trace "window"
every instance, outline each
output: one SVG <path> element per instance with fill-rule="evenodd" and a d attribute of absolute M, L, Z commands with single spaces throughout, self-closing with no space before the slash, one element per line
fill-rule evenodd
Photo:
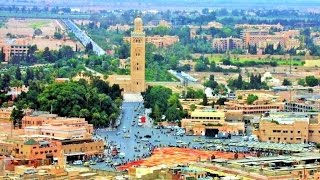
<path fill-rule="evenodd" d="M 269 140 L 271 140 L 271 137 L 269 137 Z"/>
<path fill-rule="evenodd" d="M 293 133 L 293 131 L 290 132 Z"/>
<path fill-rule="evenodd" d="M 298 134 L 300 134 L 300 131 L 297 131 Z"/>

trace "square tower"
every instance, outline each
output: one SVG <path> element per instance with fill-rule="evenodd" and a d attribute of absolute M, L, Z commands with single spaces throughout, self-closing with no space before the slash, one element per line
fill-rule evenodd
<path fill-rule="evenodd" d="M 145 33 L 143 30 L 143 24 L 142 19 L 139 17 L 134 20 L 134 30 L 131 34 L 131 39 L 130 37 L 131 45 L 131 57 L 130 61 L 131 67 L 131 82 L 130 91 L 134 93 L 140 93 L 145 91 L 146 90 L 145 83 Z"/>

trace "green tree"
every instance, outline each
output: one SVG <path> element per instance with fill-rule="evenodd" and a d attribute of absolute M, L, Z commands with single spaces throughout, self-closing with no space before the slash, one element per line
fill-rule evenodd
<path fill-rule="evenodd" d="M 93 51 L 93 46 L 91 40 L 85 47 L 85 52 L 88 53 L 92 53 Z"/>
<path fill-rule="evenodd" d="M 292 85 L 291 81 L 289 81 L 289 80 L 285 78 L 283 81 L 282 85 L 284 86 L 288 86 Z"/>
<path fill-rule="evenodd" d="M 202 104 L 204 106 L 208 106 L 208 99 L 206 95 L 207 94 L 204 94 Z"/>
<path fill-rule="evenodd" d="M 251 94 L 249 94 L 246 101 L 247 103 L 247 104 L 251 105 L 252 104 L 257 100 L 258 100 L 258 96 Z"/>
<path fill-rule="evenodd" d="M 307 76 L 305 79 L 306 85 L 312 87 L 319 85 L 319 81 L 316 77 L 315 79 L 315 76 Z"/>
<path fill-rule="evenodd" d="M 153 110 L 153 114 L 155 118 L 156 121 L 160 120 L 162 115 L 162 113 L 159 106 L 157 105 L 159 104 L 155 104 L 154 108 L 151 110 Z"/>
<path fill-rule="evenodd" d="M 207 87 L 209 87 L 214 90 L 218 85 L 218 84 L 215 80 L 214 75 L 210 75 L 209 80 L 207 82 L 206 81 L 204 85 Z"/>
<path fill-rule="evenodd" d="M 22 80 L 22 76 L 21 72 L 20 67 L 18 67 L 16 68 L 15 79 L 21 81 Z"/>
<path fill-rule="evenodd" d="M 228 101 L 228 99 L 224 98 L 219 98 L 216 103 L 217 104 L 221 106 L 225 104 L 224 103 Z"/>
<path fill-rule="evenodd" d="M 178 111 L 178 107 L 175 105 L 171 106 L 169 106 L 165 113 L 166 117 L 167 120 L 173 122 L 177 121 L 175 120 L 180 120 L 180 113 L 176 111 Z"/>
<path fill-rule="evenodd" d="M 305 79 L 301 78 L 298 80 L 298 85 L 302 86 L 306 86 L 306 83 Z"/>
<path fill-rule="evenodd" d="M 16 127 L 16 124 L 18 124 L 18 127 L 21 128 L 22 124 L 22 120 L 24 116 L 24 113 L 22 109 L 20 108 L 18 108 L 14 107 L 11 113 L 10 119 L 12 122 L 13 127 Z"/>
<path fill-rule="evenodd" d="M 79 113 L 79 117 L 83 118 L 87 118 L 90 117 L 90 111 L 87 109 L 81 109 Z"/>
<path fill-rule="evenodd" d="M 52 63 L 56 60 L 55 59 L 52 53 L 48 47 L 45 47 L 44 51 L 42 52 L 42 56 L 46 62 Z"/>
<path fill-rule="evenodd" d="M 62 39 L 63 37 L 63 35 L 61 33 L 57 32 L 54 33 L 54 38 L 57 39 Z"/>

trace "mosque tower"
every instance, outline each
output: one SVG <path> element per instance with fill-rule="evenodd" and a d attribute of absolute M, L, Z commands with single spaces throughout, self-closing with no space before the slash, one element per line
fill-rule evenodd
<path fill-rule="evenodd" d="M 131 34 L 131 39 L 130 37 L 131 43 L 131 60 L 130 58 L 131 64 L 131 91 L 135 93 L 140 93 L 145 91 L 146 90 L 145 79 L 145 42 L 146 38 L 145 37 L 145 33 L 143 30 L 143 22 L 141 18 L 137 17 L 134 21 L 134 30 Z"/>

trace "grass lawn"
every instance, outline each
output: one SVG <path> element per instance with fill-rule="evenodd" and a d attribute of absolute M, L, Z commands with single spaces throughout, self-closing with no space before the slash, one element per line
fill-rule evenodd
<path fill-rule="evenodd" d="M 31 27 L 34 29 L 40 29 L 45 26 L 49 24 L 50 22 L 51 21 L 44 20 L 42 21 L 33 22 L 30 24 L 30 28 Z"/>

